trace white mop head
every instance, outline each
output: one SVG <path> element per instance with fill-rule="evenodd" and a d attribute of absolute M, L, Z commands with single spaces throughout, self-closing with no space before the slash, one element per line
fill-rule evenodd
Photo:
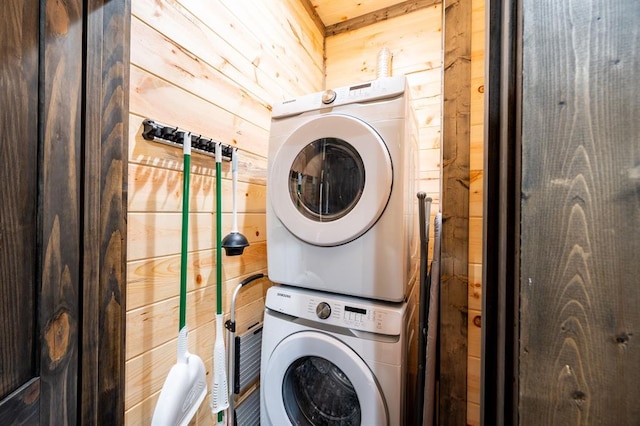
<path fill-rule="evenodd" d="M 214 372 L 212 382 L 210 406 L 213 414 L 216 414 L 228 408 L 229 406 L 227 379 L 226 372 L 225 351 L 222 326 L 223 318 L 223 314 L 216 314 L 216 337 L 213 356 L 214 364 Z"/>

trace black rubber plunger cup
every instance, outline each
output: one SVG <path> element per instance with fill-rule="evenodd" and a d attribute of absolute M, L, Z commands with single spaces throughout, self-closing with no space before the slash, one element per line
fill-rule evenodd
<path fill-rule="evenodd" d="M 222 247 L 224 248 L 226 256 L 237 256 L 243 254 L 244 248 L 250 245 L 249 244 L 247 238 L 242 234 L 238 232 L 232 232 L 225 237 L 222 242 Z"/>
<path fill-rule="evenodd" d="M 222 247 L 224 248 L 226 256 L 237 256 L 242 254 L 245 247 L 249 246 L 249 243 L 246 237 L 238 231 L 237 218 L 237 203 L 236 199 L 237 189 L 237 167 L 238 163 L 237 156 L 237 148 L 234 148 L 232 152 L 232 179 L 233 201 L 233 224 L 231 233 L 224 237 L 222 241 Z"/>

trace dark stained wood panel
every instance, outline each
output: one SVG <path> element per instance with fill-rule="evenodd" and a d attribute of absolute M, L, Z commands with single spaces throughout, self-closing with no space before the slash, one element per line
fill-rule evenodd
<path fill-rule="evenodd" d="M 27 424 L 124 424 L 124 292 L 126 249 L 126 210 L 129 43 L 130 2 L 6 0 L 0 4 L 0 126 L 3 136 L 0 140 L 0 360 L 0 425 Z"/>
<path fill-rule="evenodd" d="M 33 425 L 38 424 L 40 412 L 39 413 L 40 389 L 40 377 L 34 377 L 0 402 L 0 424 L 5 425 Z"/>
<path fill-rule="evenodd" d="M 82 62 L 79 58 L 83 51 L 83 9 L 81 0 L 46 0 L 43 4 L 44 33 L 42 38 L 44 57 L 41 79 L 42 131 L 41 185 L 42 269 L 40 316 L 43 341 L 41 356 L 41 424 L 77 424 L 77 411 L 80 310 L 79 301 L 81 292 L 80 283 L 81 240 L 80 217 L 82 161 L 81 154 L 82 134 L 81 130 L 82 82 Z"/>
<path fill-rule="evenodd" d="M 91 11 L 87 23 L 87 41 L 84 173 L 83 302 L 83 312 L 99 312 L 99 315 L 83 315 L 83 342 L 81 398 L 82 410 L 82 424 L 124 424 L 125 300 L 127 160 L 130 2 L 126 1 L 91 0 L 87 4 Z"/>
<path fill-rule="evenodd" d="M 467 349 L 469 216 L 470 149 L 471 11 L 471 1 L 450 0 L 444 2 L 444 41 L 445 45 L 443 89 L 442 195 L 441 207 L 443 216 L 440 309 L 440 354 L 440 372 L 438 420 L 439 425 L 466 425 L 467 389 Z"/>
<path fill-rule="evenodd" d="M 38 135 L 37 129 L 38 93 L 38 1 L 11 0 L 0 2 L 0 126 L 2 133 L 0 140 L 0 401 L 35 376 L 38 372 L 36 355 L 37 347 L 34 343 L 37 323 L 35 316 L 37 287 L 36 248 L 37 241 Z"/>
<path fill-rule="evenodd" d="M 520 392 L 520 425 L 635 425 L 640 424 L 638 393 L 640 378 L 640 200 L 640 51 L 640 4 L 635 0 L 583 0 L 576 2 L 544 2 L 525 0 L 523 4 L 523 51 L 522 214 Z"/>

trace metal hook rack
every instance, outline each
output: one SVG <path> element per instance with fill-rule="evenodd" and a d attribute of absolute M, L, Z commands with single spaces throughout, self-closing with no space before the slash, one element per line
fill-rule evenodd
<path fill-rule="evenodd" d="M 146 140 L 158 142 L 170 146 L 182 148 L 185 133 L 191 133 L 191 144 L 192 152 L 196 152 L 202 154 L 215 157 L 215 153 L 216 145 L 220 142 L 215 140 L 197 135 L 187 131 L 181 130 L 175 126 L 168 126 L 146 118 L 143 122 L 143 128 L 142 137 Z M 222 157 L 223 160 L 231 161 L 232 153 L 234 148 L 226 144 L 221 143 Z"/>

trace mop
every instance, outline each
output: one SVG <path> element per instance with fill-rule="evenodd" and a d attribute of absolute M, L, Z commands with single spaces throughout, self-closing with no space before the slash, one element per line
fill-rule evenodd
<path fill-rule="evenodd" d="M 151 421 L 153 426 L 187 426 L 197 411 L 206 395 L 206 374 L 203 362 L 197 355 L 188 352 L 188 346 L 186 318 L 187 269 L 188 251 L 188 223 L 191 140 L 189 133 L 185 132 L 183 141 L 184 169 L 182 221 L 181 267 L 180 284 L 180 302 L 177 362 L 171 369 L 165 381 Z"/>
<path fill-rule="evenodd" d="M 222 147 L 220 142 L 218 142 L 215 149 L 216 163 L 216 278 L 217 282 L 216 305 L 216 336 L 213 353 L 214 367 L 212 382 L 210 405 L 212 413 L 217 416 L 218 425 L 223 423 L 223 412 L 229 405 L 227 379 L 226 375 L 225 350 L 223 334 L 222 288 L 222 240 L 221 179 Z"/>

